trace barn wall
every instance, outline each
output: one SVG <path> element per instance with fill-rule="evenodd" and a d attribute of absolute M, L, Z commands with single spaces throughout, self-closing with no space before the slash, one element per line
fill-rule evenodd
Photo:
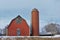
<path fill-rule="evenodd" d="M 17 28 L 21 29 L 20 30 L 20 34 L 21 32 L 20 36 L 29 36 L 30 35 L 29 32 L 30 34 L 29 30 L 30 30 L 28 25 L 25 20 L 21 20 L 23 21 L 19 24 L 17 24 L 15 20 L 11 23 L 11 24 L 8 29 L 8 36 L 17 36 Z"/>

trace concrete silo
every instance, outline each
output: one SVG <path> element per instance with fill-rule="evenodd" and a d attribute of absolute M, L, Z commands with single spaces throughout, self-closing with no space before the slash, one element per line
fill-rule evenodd
<path fill-rule="evenodd" d="M 32 11 L 32 36 L 39 36 L 39 12 L 35 7 Z"/>

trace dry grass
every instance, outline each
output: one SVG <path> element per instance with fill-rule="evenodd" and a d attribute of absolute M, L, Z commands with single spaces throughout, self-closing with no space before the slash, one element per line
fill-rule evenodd
<path fill-rule="evenodd" d="M 41 38 L 38 40 L 60 40 L 60 38 Z"/>

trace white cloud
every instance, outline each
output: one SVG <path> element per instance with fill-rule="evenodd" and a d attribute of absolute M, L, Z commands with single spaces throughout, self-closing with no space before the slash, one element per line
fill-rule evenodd
<path fill-rule="evenodd" d="M 10 23 L 9 19 L 0 19 L 0 28 L 2 29 L 6 27 L 4 26 L 6 26 Z"/>
<path fill-rule="evenodd" d="M 40 22 L 39 28 L 39 32 L 42 32 L 42 28 L 45 27 L 46 24 L 47 26 L 48 22 L 49 21 L 41 20 L 40 20 L 39 24 Z"/>

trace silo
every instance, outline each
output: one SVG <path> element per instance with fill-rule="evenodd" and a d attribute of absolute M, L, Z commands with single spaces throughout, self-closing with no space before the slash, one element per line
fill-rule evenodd
<path fill-rule="evenodd" d="M 35 36 L 39 36 L 39 11 L 35 8 L 33 9 L 32 10 L 32 35 Z"/>

